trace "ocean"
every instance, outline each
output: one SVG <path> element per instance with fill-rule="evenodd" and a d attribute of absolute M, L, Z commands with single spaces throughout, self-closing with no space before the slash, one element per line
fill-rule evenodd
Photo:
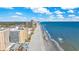
<path fill-rule="evenodd" d="M 79 51 L 79 22 L 41 22 L 41 25 L 45 28 L 43 29 L 47 30 L 51 37 L 53 39 L 58 42 L 61 47 L 66 51 Z"/>

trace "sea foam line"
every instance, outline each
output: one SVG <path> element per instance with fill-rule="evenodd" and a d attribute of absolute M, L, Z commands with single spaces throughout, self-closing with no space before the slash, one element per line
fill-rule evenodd
<path fill-rule="evenodd" d="M 59 49 L 60 51 L 64 51 L 64 50 L 59 44 L 56 40 L 52 39 L 51 36 L 45 28 L 43 25 L 42 27 L 45 32 L 45 35 L 47 33 L 49 39 L 54 42 Z"/>

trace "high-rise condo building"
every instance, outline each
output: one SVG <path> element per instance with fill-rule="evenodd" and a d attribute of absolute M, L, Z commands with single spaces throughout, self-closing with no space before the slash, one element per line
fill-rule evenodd
<path fill-rule="evenodd" d="M 25 43 L 25 41 L 26 41 L 28 36 L 27 35 L 27 31 L 24 29 L 17 29 L 19 30 L 10 31 L 10 42 L 13 43 Z"/>
<path fill-rule="evenodd" d="M 0 29 L 0 50 L 2 51 L 6 50 L 6 49 L 9 45 L 9 29 Z"/>

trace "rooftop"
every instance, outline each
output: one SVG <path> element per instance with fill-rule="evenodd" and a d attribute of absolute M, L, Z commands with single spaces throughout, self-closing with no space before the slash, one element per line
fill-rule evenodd
<path fill-rule="evenodd" d="M 1 27 L 0 30 L 0 32 L 6 30 L 8 30 L 8 28 L 5 28 Z"/>

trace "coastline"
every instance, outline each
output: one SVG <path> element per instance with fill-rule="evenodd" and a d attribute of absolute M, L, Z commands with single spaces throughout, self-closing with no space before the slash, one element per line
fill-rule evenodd
<path fill-rule="evenodd" d="M 31 41 L 30 39 L 28 51 L 46 51 L 45 48 L 43 39 L 42 34 L 42 33 L 39 23 L 37 23 L 37 27 L 36 27 L 32 36 L 31 37 Z"/>
<path fill-rule="evenodd" d="M 51 37 L 47 30 L 46 31 L 47 33 L 50 38 L 51 41 L 54 42 L 60 51 L 64 51 L 64 49 L 60 46 L 58 42 L 51 38 Z"/>
<path fill-rule="evenodd" d="M 57 42 L 53 39 L 51 37 L 47 30 L 43 29 L 43 26 L 39 23 L 37 23 L 38 26 L 36 28 L 33 35 L 32 34 L 31 41 L 29 43 L 29 47 L 28 51 L 63 51 L 65 50 L 61 48 Z"/>
<path fill-rule="evenodd" d="M 45 27 L 40 24 L 39 24 L 41 28 L 42 33 L 45 40 L 52 41 L 50 42 L 54 43 L 55 48 L 59 49 L 57 50 L 60 51 L 64 51 L 64 49 L 60 46 L 58 42 L 51 38 L 50 34 L 48 32 L 45 28 Z"/>

